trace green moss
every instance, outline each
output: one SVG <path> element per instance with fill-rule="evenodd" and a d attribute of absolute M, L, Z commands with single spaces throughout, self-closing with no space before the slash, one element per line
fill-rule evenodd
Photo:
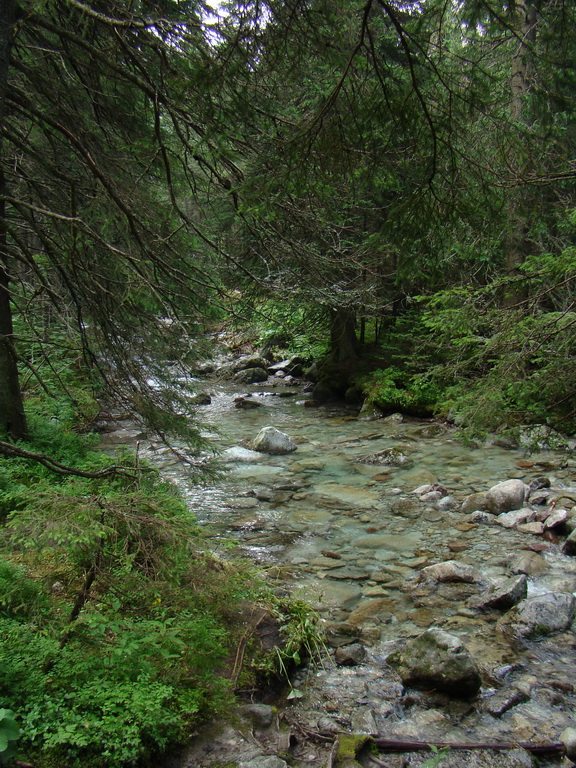
<path fill-rule="evenodd" d="M 340 734 L 338 738 L 338 749 L 336 759 L 336 768 L 338 768 L 340 763 L 348 761 L 346 764 L 349 765 L 353 764 L 360 765 L 356 761 L 356 757 L 360 751 L 366 744 L 370 737 L 364 734 Z M 354 761 L 351 764 L 349 761 Z"/>

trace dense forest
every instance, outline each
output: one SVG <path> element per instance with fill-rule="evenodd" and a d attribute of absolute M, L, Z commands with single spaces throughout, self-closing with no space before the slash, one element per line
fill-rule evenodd
<path fill-rule="evenodd" d="M 235 641 L 229 619 L 234 601 L 255 595 L 252 576 L 209 558 L 180 499 L 135 456 L 121 456 L 113 467 L 97 450 L 92 428 L 102 409 L 124 409 L 162 435 L 188 440 L 193 470 L 201 481 L 205 468 L 193 455 L 201 441 L 185 389 L 178 386 L 166 360 L 186 368 L 211 353 L 207 332 L 217 326 L 241 328 L 254 342 L 317 362 L 318 397 L 367 400 L 383 410 L 449 418 L 478 435 L 540 423 L 566 433 L 576 430 L 575 278 L 576 274 L 576 8 L 566 0 L 369 0 L 359 3 L 324 0 L 233 0 L 214 7 L 190 0 L 1 0 L 0 9 L 0 511 L 4 528 L 0 566 L 0 704 L 19 712 L 29 756 L 44 754 L 44 765 L 128 765 L 181 739 L 197 717 L 227 704 L 229 693 L 216 673 Z M 5 709 L 0 722 L 0 760 L 11 751 L 13 723 Z"/>

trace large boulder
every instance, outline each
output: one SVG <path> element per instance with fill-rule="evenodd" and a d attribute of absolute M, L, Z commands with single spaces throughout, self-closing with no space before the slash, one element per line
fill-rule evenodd
<path fill-rule="evenodd" d="M 574 618 L 576 602 L 574 596 L 569 593 L 548 593 L 523 600 L 511 611 L 498 621 L 498 626 L 505 636 L 517 641 L 534 640 L 568 630 Z"/>
<path fill-rule="evenodd" d="M 529 487 L 523 481 L 516 479 L 511 479 L 499 483 L 491 487 L 486 494 L 485 500 L 486 504 L 485 509 L 490 512 L 497 515 L 522 508 L 529 493 Z"/>
<path fill-rule="evenodd" d="M 234 374 L 233 379 L 235 382 L 243 384 L 250 384 L 262 382 L 268 380 L 268 373 L 266 369 L 258 367 L 253 367 L 241 370 Z"/>
<path fill-rule="evenodd" d="M 252 446 L 254 450 L 263 453 L 278 455 L 291 453 L 296 450 L 297 446 L 289 436 L 272 426 L 268 426 L 261 429 L 254 441 Z"/>
<path fill-rule="evenodd" d="M 448 694 L 456 698 L 470 698 L 478 692 L 481 686 L 481 677 L 477 666 L 470 654 L 457 637 L 437 628 L 432 628 L 407 643 L 403 649 L 393 654 L 387 658 L 388 663 L 395 667 L 405 685 L 426 690 L 437 690 Z"/>

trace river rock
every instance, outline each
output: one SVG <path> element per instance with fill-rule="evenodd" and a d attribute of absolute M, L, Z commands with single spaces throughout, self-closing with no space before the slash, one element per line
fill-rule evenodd
<path fill-rule="evenodd" d="M 383 411 L 376 406 L 372 403 L 365 401 L 362 406 L 359 413 L 357 419 L 363 421 L 372 421 L 381 419 L 383 416 Z"/>
<path fill-rule="evenodd" d="M 494 516 L 487 512 L 480 510 L 475 510 L 470 516 L 469 520 L 473 523 L 479 525 L 492 525 L 495 520 Z"/>
<path fill-rule="evenodd" d="M 247 396 L 242 396 L 234 399 L 234 407 L 238 409 L 247 410 L 254 409 L 262 407 L 262 403 Z"/>
<path fill-rule="evenodd" d="M 482 701 L 480 707 L 481 711 L 486 712 L 495 718 L 499 718 L 510 709 L 528 700 L 528 696 L 523 692 L 517 689 L 506 689 L 495 693 Z"/>
<path fill-rule="evenodd" d="M 576 556 L 576 529 L 574 529 L 567 538 L 562 546 L 562 550 L 564 554 L 571 556 Z"/>
<path fill-rule="evenodd" d="M 486 493 L 473 493 L 464 499 L 461 506 L 461 512 L 465 514 L 473 513 L 478 510 L 485 511 L 487 503 L 486 498 Z"/>
<path fill-rule="evenodd" d="M 421 497 L 425 496 L 432 492 L 439 492 L 441 497 L 447 495 L 448 493 L 447 489 L 443 486 L 439 484 L 435 483 L 430 483 L 421 485 L 413 490 L 412 493 Z"/>
<path fill-rule="evenodd" d="M 258 452 L 238 446 L 234 446 L 225 450 L 222 455 L 225 460 L 231 462 L 240 462 L 253 463 L 262 461 L 262 454 Z"/>
<path fill-rule="evenodd" d="M 236 372 L 253 368 L 267 369 L 269 365 L 269 361 L 261 355 L 255 354 L 245 355 L 240 357 L 232 363 L 233 367 Z"/>
<path fill-rule="evenodd" d="M 504 635 L 514 640 L 523 640 L 536 639 L 567 630 L 570 626 L 574 618 L 576 600 L 571 593 L 548 593 L 523 600 L 509 613 L 498 622 L 498 626 Z"/>
<path fill-rule="evenodd" d="M 566 727 L 559 736 L 559 740 L 564 744 L 566 751 L 566 755 L 571 761 L 576 761 L 576 728 L 572 727 Z"/>
<path fill-rule="evenodd" d="M 212 401 L 210 394 L 205 392 L 201 392 L 194 395 L 190 400 L 191 404 L 196 405 L 210 405 Z"/>
<path fill-rule="evenodd" d="M 478 571 L 471 566 L 454 560 L 450 560 L 428 566 L 422 569 L 419 573 L 424 577 L 433 579 L 440 582 L 459 582 L 472 583 L 481 581 L 482 578 Z"/>
<path fill-rule="evenodd" d="M 535 522 L 519 524 L 517 527 L 518 532 L 526 533 L 534 535 L 541 535 L 544 531 L 544 523 L 536 521 Z"/>
<path fill-rule="evenodd" d="M 356 458 L 356 463 L 373 464 L 398 467 L 399 468 L 408 468 L 413 464 L 412 460 L 405 454 L 401 451 L 395 448 L 388 448 L 373 454 L 361 455 Z"/>
<path fill-rule="evenodd" d="M 276 455 L 287 454 L 295 451 L 297 447 L 293 440 L 286 434 L 272 426 L 267 426 L 260 430 L 257 436 L 253 442 L 253 447 L 255 451 Z"/>
<path fill-rule="evenodd" d="M 412 519 L 421 517 L 422 513 L 422 507 L 419 500 L 406 498 L 403 497 L 396 500 L 390 505 L 390 514 L 397 515 L 406 518 Z"/>
<path fill-rule="evenodd" d="M 524 574 L 531 576 L 540 575 L 549 569 L 549 566 L 544 557 L 536 552 L 530 551 L 523 551 L 513 563 L 511 570 L 513 574 Z"/>
<path fill-rule="evenodd" d="M 558 509 L 544 519 L 544 525 L 547 530 L 550 530 L 565 524 L 568 519 L 569 515 L 569 510 L 565 509 Z"/>
<path fill-rule="evenodd" d="M 434 689 L 448 694 L 456 698 L 469 698 L 477 693 L 481 685 L 481 679 L 478 667 L 467 650 L 462 644 L 459 638 L 438 628 L 431 628 L 418 637 L 407 642 L 404 648 L 388 657 L 387 662 L 395 667 L 405 685 L 426 690 Z"/>
<path fill-rule="evenodd" d="M 301 356 L 292 356 L 292 357 L 266 367 L 271 375 L 277 375 L 282 372 L 282 373 L 293 376 L 302 376 L 304 360 Z"/>
<path fill-rule="evenodd" d="M 498 515 L 503 513 L 522 508 L 529 492 L 528 486 L 521 480 L 511 479 L 499 483 L 491 487 L 486 494 L 486 510 Z"/>
<path fill-rule="evenodd" d="M 336 649 L 335 654 L 335 662 L 341 666 L 355 666 L 365 661 L 367 654 L 365 647 L 359 643 L 355 643 L 350 645 L 342 646 Z"/>
<path fill-rule="evenodd" d="M 496 523 L 506 528 L 512 528 L 524 523 L 530 522 L 534 519 L 535 511 L 528 507 L 521 507 L 523 508 L 503 513 L 499 515 L 495 518 Z"/>
<path fill-rule="evenodd" d="M 286 761 L 275 755 L 260 755 L 249 760 L 238 763 L 238 768 L 288 768 Z"/>
<path fill-rule="evenodd" d="M 255 725 L 261 728 L 267 728 L 271 726 L 273 722 L 275 712 L 273 707 L 269 705 L 258 703 L 243 704 L 239 709 L 239 714 L 249 720 Z"/>
<path fill-rule="evenodd" d="M 348 623 L 356 626 L 363 623 L 368 620 L 372 623 L 377 622 L 388 622 L 391 618 L 391 614 L 389 610 L 390 602 L 388 598 L 375 598 L 362 601 L 348 616 Z"/>
<path fill-rule="evenodd" d="M 524 573 L 513 578 L 506 578 L 498 582 L 475 599 L 473 599 L 471 604 L 475 607 L 484 610 L 496 609 L 501 610 L 508 610 L 527 597 L 527 578 Z"/>
<path fill-rule="evenodd" d="M 268 372 L 263 368 L 255 367 L 241 370 L 234 374 L 233 379 L 235 381 L 242 384 L 250 384 L 262 382 L 268 380 Z"/>

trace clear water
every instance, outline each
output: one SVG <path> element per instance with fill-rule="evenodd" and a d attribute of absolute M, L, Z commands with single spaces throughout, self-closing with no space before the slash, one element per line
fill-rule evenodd
<path fill-rule="evenodd" d="M 240 550 L 268 570 L 271 585 L 280 585 L 309 600 L 326 622 L 355 622 L 359 632 L 367 625 L 382 654 L 400 639 L 412 636 L 434 624 L 459 634 L 496 687 L 503 685 L 495 670 L 515 669 L 506 679 L 513 685 L 536 685 L 542 674 L 553 684 L 576 687 L 576 653 L 570 632 L 530 648 L 514 649 L 497 632 L 495 618 L 477 614 L 468 607 L 468 599 L 479 591 L 478 585 L 443 585 L 433 593 L 418 581 L 420 567 L 452 558 L 473 565 L 483 575 L 484 586 L 512 572 L 520 559 L 532 555 L 544 570 L 530 576 L 530 593 L 576 591 L 576 560 L 563 555 L 554 540 L 542 555 L 524 549 L 543 539 L 498 526 L 470 525 L 469 515 L 459 512 L 461 499 L 511 477 L 529 482 L 537 477 L 548 477 L 553 486 L 576 489 L 576 465 L 572 457 L 551 450 L 527 457 L 523 451 L 484 445 L 476 448 L 461 442 L 452 430 L 418 419 L 361 421 L 354 410 L 327 407 L 305 408 L 302 394 L 282 398 L 288 387 L 264 385 L 249 388 L 262 407 L 244 411 L 235 407 L 234 398 L 246 392 L 225 385 L 211 386 L 212 404 L 196 409 L 205 434 L 217 451 L 249 443 L 263 426 L 274 426 L 290 435 L 298 445 L 296 452 L 282 456 L 261 455 L 257 463 L 229 462 L 225 476 L 207 488 L 192 485 L 187 468 L 153 442 L 142 442 L 142 448 L 182 490 L 192 512 L 209 533 L 213 548 L 224 551 L 231 538 Z M 573 693 L 568 689 L 554 705 L 551 694 L 535 696 L 498 720 L 478 712 L 467 724 L 478 738 L 510 733 L 515 738 L 529 740 L 530 722 L 543 738 L 552 738 L 569 722 Z M 416 500 L 412 490 L 426 483 L 441 483 L 456 500 L 449 511 Z M 357 457 L 394 447 L 412 461 L 407 469 L 356 462 Z M 370 709 L 378 723 L 408 722 L 407 717 L 387 714 L 389 707 L 384 700 Z M 334 681 L 328 671 L 321 682 L 324 697 Z M 448 737 L 451 721 L 437 727 Z M 375 671 L 365 686 L 373 685 L 379 674 Z"/>

